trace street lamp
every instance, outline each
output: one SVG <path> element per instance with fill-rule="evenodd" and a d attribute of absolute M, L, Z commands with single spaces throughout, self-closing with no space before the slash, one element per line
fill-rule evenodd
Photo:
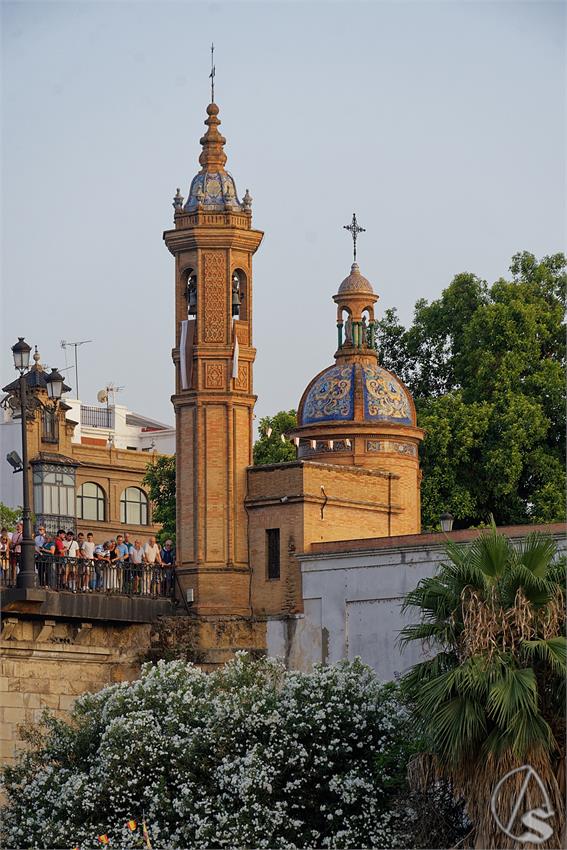
<path fill-rule="evenodd" d="M 441 530 L 446 533 L 451 531 L 453 526 L 454 518 L 450 513 L 444 512 L 446 513 L 441 514 L 440 518 Z"/>
<path fill-rule="evenodd" d="M 21 414 L 22 459 L 23 483 L 23 509 L 22 513 L 23 531 L 21 542 L 21 552 L 20 567 L 16 583 L 18 588 L 31 589 L 38 587 L 34 561 L 34 542 L 32 534 L 29 478 L 28 473 L 28 459 L 27 426 L 28 416 L 34 413 L 37 406 L 42 406 L 39 399 L 31 400 L 32 404 L 28 405 L 26 379 L 29 367 L 31 348 L 21 336 L 12 348 L 15 367 L 20 374 L 19 383 L 19 398 Z M 63 392 L 63 378 L 54 367 L 45 379 L 48 396 L 56 405 Z"/>
<path fill-rule="evenodd" d="M 18 341 L 12 348 L 15 367 L 21 374 L 28 369 L 30 356 L 31 348 L 25 341 L 23 337 L 18 339 Z"/>
<path fill-rule="evenodd" d="M 50 374 L 46 376 L 45 381 L 46 381 L 48 397 L 54 401 L 60 400 L 63 390 L 63 378 L 56 368 L 52 368 Z"/>

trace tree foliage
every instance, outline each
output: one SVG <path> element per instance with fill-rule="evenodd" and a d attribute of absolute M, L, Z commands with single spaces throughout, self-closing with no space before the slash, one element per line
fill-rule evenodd
<path fill-rule="evenodd" d="M 98 835 L 107 834 L 113 847 L 140 847 L 140 838 L 126 829 L 127 820 L 146 818 L 153 846 L 164 848 L 195 847 L 375 847 L 410 846 L 404 828 L 412 812 L 405 795 L 405 766 L 414 749 L 410 717 L 399 701 L 395 686 L 379 684 L 373 672 L 358 661 L 317 668 L 311 673 L 287 672 L 281 662 L 265 659 L 256 662 L 240 653 L 233 662 L 209 674 L 180 661 L 145 666 L 140 680 L 115 685 L 77 700 L 70 722 L 48 719 L 46 733 L 14 766 L 5 769 L 5 799 L 2 814 L 3 846 L 95 848 Z M 402 817 L 397 819 L 394 811 L 399 798 Z"/>
<path fill-rule="evenodd" d="M 282 436 L 297 425 L 297 417 L 295 409 L 287 411 L 281 411 L 272 416 L 263 417 L 259 424 L 259 439 L 254 443 L 253 454 L 254 465 L 261 465 L 276 464 L 295 460 L 297 455 L 295 446 L 287 440 L 282 441 Z M 271 434 L 267 435 L 271 428 Z"/>
<path fill-rule="evenodd" d="M 148 490 L 148 494 L 153 506 L 153 521 L 162 524 L 162 528 L 158 536 L 161 543 L 168 539 L 175 541 L 176 525 L 176 465 L 175 456 L 160 455 L 148 464 L 143 481 Z"/>
<path fill-rule="evenodd" d="M 0 528 L 5 528 L 9 531 L 14 530 L 17 522 L 22 517 L 22 509 L 20 508 L 12 509 L 0 501 Z"/>
<path fill-rule="evenodd" d="M 419 425 L 427 431 L 421 452 L 423 525 L 435 527 L 441 513 L 449 509 L 461 526 L 485 524 L 492 514 L 498 525 L 564 520 L 566 416 L 564 386 L 566 357 L 564 311 L 567 278 L 565 257 L 561 253 L 538 260 L 530 253 L 515 254 L 510 267 L 512 280 L 499 279 L 490 287 L 470 272 L 457 275 L 438 300 L 416 302 L 412 326 L 407 329 L 400 324 L 395 310 L 387 310 L 376 328 L 382 365 L 396 373 L 414 394 Z"/>
<path fill-rule="evenodd" d="M 500 847 L 503 839 L 490 813 L 490 798 L 496 784 L 510 770 L 528 764 L 535 768 L 552 797 L 556 818 L 555 843 L 565 823 L 565 809 L 561 786 L 565 749 L 565 678 L 567 643 L 565 636 L 564 563 L 556 562 L 556 547 L 552 539 L 536 534 L 530 535 L 518 549 L 493 526 L 466 549 L 448 542 L 447 559 L 435 576 L 423 579 L 415 590 L 407 595 L 403 609 L 418 609 L 422 621 L 403 628 L 402 641 L 427 641 L 437 654 L 415 666 L 403 680 L 403 688 L 412 700 L 433 757 L 433 776 L 450 779 L 454 788 L 462 794 L 477 832 L 475 846 Z M 517 794 L 524 777 L 518 774 L 506 793 Z"/>

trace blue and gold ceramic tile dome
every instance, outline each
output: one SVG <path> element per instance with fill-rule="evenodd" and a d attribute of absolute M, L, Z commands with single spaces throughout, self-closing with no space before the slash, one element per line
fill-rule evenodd
<path fill-rule="evenodd" d="M 395 376 L 377 365 L 350 364 L 331 366 L 318 375 L 306 391 L 300 404 L 300 425 L 318 424 L 327 421 L 354 421 L 354 406 L 355 384 L 362 389 L 363 407 L 363 421 L 368 422 L 386 421 L 403 425 L 415 425 L 415 419 L 411 402 L 407 391 Z"/>
<path fill-rule="evenodd" d="M 300 424 L 310 424 L 324 421 L 349 420 L 353 419 L 354 405 L 354 365 L 340 366 L 336 365 L 330 367 L 320 374 L 311 385 L 303 399 L 301 420 Z"/>
<path fill-rule="evenodd" d="M 227 207 L 243 208 L 238 198 L 234 179 L 227 171 L 207 172 L 197 174 L 192 181 L 187 201 L 185 205 L 186 212 L 196 209 L 198 203 L 202 203 L 207 210 L 223 210 Z"/>
<path fill-rule="evenodd" d="M 376 365 L 374 366 L 361 366 L 363 383 L 364 419 L 371 421 L 387 421 L 410 425 L 415 424 L 410 401 L 406 390 L 393 374 Z"/>

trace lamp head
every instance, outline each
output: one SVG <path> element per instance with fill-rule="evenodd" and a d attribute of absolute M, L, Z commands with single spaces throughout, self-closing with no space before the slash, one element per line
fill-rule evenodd
<path fill-rule="evenodd" d="M 46 376 L 45 380 L 46 382 L 48 397 L 52 400 L 58 400 L 61 398 L 63 390 L 63 378 L 56 368 L 52 368 L 50 374 Z"/>
<path fill-rule="evenodd" d="M 31 347 L 25 341 L 23 337 L 19 337 L 17 343 L 12 347 L 12 351 L 14 359 L 15 368 L 20 372 L 24 372 L 29 366 Z"/>

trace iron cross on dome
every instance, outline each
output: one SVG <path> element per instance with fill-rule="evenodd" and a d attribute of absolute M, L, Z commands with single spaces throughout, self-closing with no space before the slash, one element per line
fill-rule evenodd
<path fill-rule="evenodd" d="M 357 239 L 359 233 L 366 232 L 364 228 L 358 225 L 358 224 L 355 212 L 353 215 L 351 223 L 342 227 L 347 230 L 351 233 L 353 241 L 353 259 L 355 263 L 356 261 L 357 251 L 356 247 Z"/>

